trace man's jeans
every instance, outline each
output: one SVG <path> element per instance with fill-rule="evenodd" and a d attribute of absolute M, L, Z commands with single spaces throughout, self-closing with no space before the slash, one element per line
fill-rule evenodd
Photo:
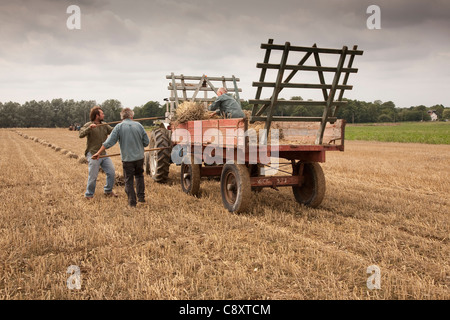
<path fill-rule="evenodd" d="M 123 162 L 123 169 L 125 181 L 125 191 L 128 197 L 128 204 L 131 206 L 136 206 L 136 192 L 138 200 L 145 200 L 145 186 L 143 173 L 144 171 L 143 167 L 144 159 L 130 162 Z M 135 192 L 134 185 L 134 178 L 136 178 L 136 190 Z"/>
<path fill-rule="evenodd" d="M 84 197 L 93 197 L 95 191 L 98 174 L 101 167 L 106 174 L 106 184 L 104 187 L 104 193 L 111 193 L 114 185 L 115 177 L 115 169 L 112 160 L 109 158 L 101 158 L 97 160 L 91 159 L 92 155 L 89 151 L 86 156 L 88 160 L 89 164 L 89 173 L 86 192 Z"/>

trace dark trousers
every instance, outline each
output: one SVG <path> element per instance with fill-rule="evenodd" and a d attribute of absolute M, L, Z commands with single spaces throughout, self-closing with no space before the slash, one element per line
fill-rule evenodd
<path fill-rule="evenodd" d="M 125 181 L 125 191 L 128 197 L 128 204 L 131 206 L 136 206 L 136 193 L 139 200 L 145 200 L 145 190 L 144 177 L 143 173 L 144 171 L 143 167 L 144 159 L 130 162 L 123 162 L 123 169 Z M 134 186 L 134 177 L 136 180 L 136 192 Z"/>

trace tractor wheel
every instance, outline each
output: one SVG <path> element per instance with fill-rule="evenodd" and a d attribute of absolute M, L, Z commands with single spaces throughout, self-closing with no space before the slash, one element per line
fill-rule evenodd
<path fill-rule="evenodd" d="M 249 207 L 251 200 L 251 190 L 250 175 L 247 167 L 243 164 L 225 164 L 222 170 L 220 183 L 221 189 L 222 200 L 225 207 L 227 209 L 231 212 L 237 212 L 235 213 L 245 212 Z"/>
<path fill-rule="evenodd" d="M 314 162 L 312 163 L 303 163 L 302 182 L 301 186 L 294 186 L 292 187 L 295 198 L 298 203 L 314 208 L 318 207 L 321 203 L 324 197 L 326 188 L 325 179 L 323 171 L 319 163 Z M 294 165 L 293 170 L 293 175 L 298 175 L 302 164 L 300 161 Z"/>
<path fill-rule="evenodd" d="M 184 157 L 190 157 L 190 161 L 183 160 L 181 164 L 181 185 L 183 192 L 195 196 L 199 195 L 201 175 L 200 174 L 201 164 L 194 164 L 194 158 L 191 154 Z M 191 163 L 185 163 L 189 161 Z"/>
<path fill-rule="evenodd" d="M 148 155 L 144 158 L 146 171 L 152 178 L 156 182 L 161 183 L 165 183 L 168 178 L 170 164 L 171 150 L 169 147 L 169 149 L 165 149 L 147 152 Z M 165 148 L 171 146 L 170 136 L 167 130 L 163 128 L 157 128 L 151 132 L 150 139 L 149 148 Z"/>

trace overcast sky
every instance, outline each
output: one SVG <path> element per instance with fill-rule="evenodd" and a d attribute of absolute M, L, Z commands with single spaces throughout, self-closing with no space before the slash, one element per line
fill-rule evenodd
<path fill-rule="evenodd" d="M 256 90 L 251 83 L 258 80 L 260 71 L 255 64 L 263 61 L 264 51 L 259 47 L 271 37 L 277 45 L 287 41 L 296 46 L 310 46 L 317 42 L 318 47 L 335 48 L 357 45 L 364 52 L 364 56 L 356 56 L 354 64 L 360 71 L 350 76 L 349 84 L 355 86 L 343 97 L 368 101 L 392 101 L 399 107 L 441 104 L 450 108 L 450 0 L 401 0 L 397 1 L 363 0 L 316 1 L 296 0 L 140 0 L 132 1 L 104 0 L 93 1 L 59 0 L 0 0 L 0 102 L 15 101 L 21 103 L 32 100 L 50 100 L 56 98 L 83 100 L 95 100 L 100 103 L 107 99 L 119 99 L 125 107 L 141 106 L 150 100 L 162 102 L 169 94 L 165 76 L 171 73 L 188 75 L 233 76 L 240 78 L 241 98 L 254 99 Z M 81 10 L 81 30 L 68 30 L 66 23 L 71 14 L 66 13 L 68 5 L 78 5 Z M 381 8 L 381 30 L 369 30 L 366 23 L 371 14 L 366 13 L 368 6 L 375 4 Z M 297 91 L 282 92 L 285 99 L 297 95 L 307 98 L 316 98 L 310 89 Z M 302 78 L 300 73 L 294 82 L 318 82 L 318 78 Z M 315 61 L 310 59 L 306 65 L 312 65 Z M 276 81 L 274 76 L 267 81 Z M 271 96 L 269 91 L 262 96 Z"/>

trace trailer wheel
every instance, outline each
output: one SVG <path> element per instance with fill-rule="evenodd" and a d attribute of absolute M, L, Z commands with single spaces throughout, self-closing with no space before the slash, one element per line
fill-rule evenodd
<path fill-rule="evenodd" d="M 235 213 L 245 212 L 249 207 L 251 199 L 251 190 L 250 175 L 247 167 L 243 164 L 225 164 L 222 170 L 220 183 L 221 185 L 221 190 L 222 200 L 225 208 L 231 212 L 237 212 Z"/>
<path fill-rule="evenodd" d="M 164 150 L 159 150 L 147 152 L 144 158 L 146 171 L 152 178 L 155 182 L 162 183 L 166 182 L 168 178 L 170 163 L 171 149 L 162 149 Z M 150 139 L 149 148 L 159 148 L 170 147 L 171 145 L 170 137 L 166 129 L 162 128 L 157 128 L 151 132 L 149 141 Z"/>
<path fill-rule="evenodd" d="M 295 198 L 298 203 L 305 205 L 309 207 L 315 208 L 319 206 L 323 200 L 325 194 L 326 186 L 325 181 L 325 177 L 322 169 L 319 163 L 313 162 L 315 163 L 304 163 L 303 170 L 303 182 L 301 186 L 294 186 L 292 187 Z M 294 165 L 293 170 L 293 175 L 299 175 L 301 164 L 303 163 L 299 162 Z"/>
<path fill-rule="evenodd" d="M 183 192 L 195 196 L 199 195 L 201 175 L 200 174 L 201 164 L 194 164 L 194 157 L 187 155 L 185 158 L 190 156 L 190 163 L 185 163 L 189 161 L 183 160 L 181 164 L 181 175 L 180 173 L 181 181 L 181 185 Z"/>

